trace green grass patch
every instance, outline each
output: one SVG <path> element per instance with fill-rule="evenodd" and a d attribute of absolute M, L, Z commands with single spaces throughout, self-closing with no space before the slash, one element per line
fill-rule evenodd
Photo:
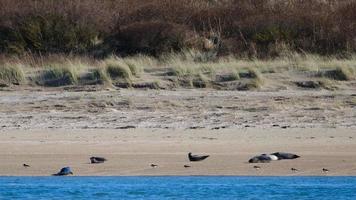
<path fill-rule="evenodd" d="M 106 71 L 110 77 L 110 78 L 114 80 L 116 79 L 120 79 L 131 80 L 132 76 L 132 73 L 130 69 L 126 64 L 117 62 L 111 62 L 106 65 Z"/>
<path fill-rule="evenodd" d="M 4 66 L 0 66 L 0 81 L 11 84 L 18 84 L 16 85 L 23 83 L 25 80 L 25 76 L 23 71 L 21 67 L 16 65 L 2 65 Z"/>
<path fill-rule="evenodd" d="M 100 84 L 111 83 L 111 79 L 110 78 L 107 74 L 104 68 L 96 68 L 89 70 L 89 72 L 82 78 L 84 79 L 83 81 L 87 83 L 94 84 Z"/>
<path fill-rule="evenodd" d="M 138 77 L 139 77 L 142 72 L 142 68 L 135 64 L 130 62 L 126 62 L 126 63 L 130 70 L 133 76 Z"/>
<path fill-rule="evenodd" d="M 50 68 L 44 70 L 41 74 L 38 81 L 39 84 L 44 86 L 55 87 L 70 85 L 76 84 L 78 81 L 78 76 L 77 71 L 69 67 L 48 67 Z"/>

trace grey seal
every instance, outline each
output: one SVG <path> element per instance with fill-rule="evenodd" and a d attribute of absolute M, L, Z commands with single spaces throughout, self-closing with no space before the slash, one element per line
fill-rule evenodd
<path fill-rule="evenodd" d="M 266 154 L 260 154 L 262 155 L 255 156 L 248 160 L 250 161 L 247 162 L 252 163 L 267 163 L 271 161 L 272 160 L 270 156 Z"/>
<path fill-rule="evenodd" d="M 210 156 L 208 155 L 201 155 L 203 156 L 197 155 L 192 155 L 192 154 L 190 151 L 188 154 L 188 157 L 191 162 L 200 161 L 204 160 Z"/>
<path fill-rule="evenodd" d="M 61 169 L 58 173 L 52 175 L 55 176 L 60 176 L 73 175 L 73 172 L 72 172 L 70 167 L 65 167 Z"/>
<path fill-rule="evenodd" d="M 90 160 L 92 164 L 104 163 L 104 162 L 108 160 L 103 157 L 91 157 Z"/>
<path fill-rule="evenodd" d="M 289 159 L 295 159 L 300 157 L 301 156 L 291 153 L 280 152 L 276 152 L 271 154 L 272 155 L 274 155 L 278 157 L 278 160 Z"/>

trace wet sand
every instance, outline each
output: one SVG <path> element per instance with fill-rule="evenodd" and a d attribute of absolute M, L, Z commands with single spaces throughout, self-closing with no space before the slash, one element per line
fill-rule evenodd
<path fill-rule="evenodd" d="M 311 128 L 307 129 L 299 128 L 288 129 L 274 128 L 265 129 L 259 128 L 245 128 L 241 129 L 225 129 L 219 130 L 201 129 L 197 130 L 177 129 L 144 129 L 116 130 L 112 129 L 92 130 L 40 129 L 34 130 L 0 130 L 0 176 L 47 176 L 57 172 L 61 167 L 70 166 L 76 176 L 110 176 L 115 175 L 123 176 L 146 175 L 242 175 L 265 176 L 303 176 L 307 175 L 324 176 L 356 176 L 356 129 L 341 128 L 333 129 Z M 301 158 L 290 160 L 274 161 L 270 163 L 258 164 L 250 164 L 246 162 L 252 156 L 263 153 L 270 153 L 280 151 L 295 153 L 301 156 Z M 200 154 L 211 154 L 209 158 L 202 162 L 189 162 L 187 156 L 188 151 Z M 104 156 L 109 160 L 103 164 L 89 164 L 89 156 Z M 150 163 L 158 164 L 158 168 L 151 168 Z M 323 167 L 330 170 L 327 174 L 321 171 Z M 298 169 L 298 173 L 290 171 L 292 167 Z M 259 170 L 253 169 L 254 165 L 261 166 Z M 21 165 L 28 164 L 32 167 L 25 168 Z M 186 164 L 192 167 L 184 168 Z"/>

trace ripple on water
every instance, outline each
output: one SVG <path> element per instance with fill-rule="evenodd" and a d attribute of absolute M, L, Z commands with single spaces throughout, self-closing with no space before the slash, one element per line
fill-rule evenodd
<path fill-rule="evenodd" d="M 0 177 L 0 199 L 94 199 L 98 198 L 103 199 L 203 199 L 295 199 L 356 199 L 356 177 L 217 177 L 176 177 L 172 176 L 170 177 Z"/>

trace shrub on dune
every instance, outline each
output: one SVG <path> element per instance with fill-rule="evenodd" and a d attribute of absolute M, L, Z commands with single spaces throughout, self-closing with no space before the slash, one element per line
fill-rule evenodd
<path fill-rule="evenodd" d="M 355 70 L 350 67 L 338 67 L 335 69 L 329 70 L 322 72 L 321 72 L 320 76 L 327 78 L 333 79 L 335 80 L 346 81 L 353 80 L 355 77 Z"/>
<path fill-rule="evenodd" d="M 22 68 L 16 65 L 4 65 L 0 66 L 0 81 L 11 84 L 19 84 L 25 81 L 25 76 L 23 71 Z"/>
<path fill-rule="evenodd" d="M 132 73 L 129 67 L 129 66 L 124 63 L 120 62 L 110 61 L 106 63 L 106 70 L 111 79 L 115 80 L 116 79 L 131 80 L 132 76 Z"/>
<path fill-rule="evenodd" d="M 37 83 L 41 85 L 55 87 L 76 84 L 78 80 L 78 76 L 76 70 L 72 68 L 63 66 L 64 67 L 57 66 L 55 67 L 50 67 L 42 72 Z"/>
<path fill-rule="evenodd" d="M 121 55 L 125 55 L 144 54 L 148 55 L 157 56 L 174 51 L 178 51 L 182 50 L 185 46 L 186 37 L 188 30 L 185 26 L 172 23 L 157 21 L 147 21 L 143 22 L 136 22 L 123 27 L 115 34 L 111 37 L 106 40 L 109 45 L 113 51 L 113 53 L 117 53 Z"/>
<path fill-rule="evenodd" d="M 84 81 L 89 82 L 91 84 L 99 84 L 110 83 L 111 81 L 111 80 L 108 76 L 104 68 L 100 67 L 89 70 L 89 72 L 83 77 L 84 79 Z"/>

